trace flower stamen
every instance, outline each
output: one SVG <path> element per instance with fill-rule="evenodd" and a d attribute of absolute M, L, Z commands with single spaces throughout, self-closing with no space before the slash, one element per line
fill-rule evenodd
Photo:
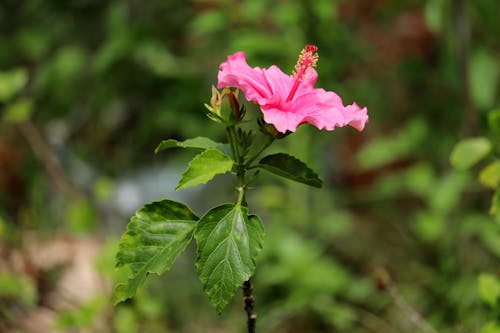
<path fill-rule="evenodd" d="M 303 80 L 307 79 L 307 75 L 310 70 L 316 66 L 319 56 L 317 53 L 318 48 L 314 45 L 307 45 L 301 52 L 298 59 L 292 76 L 293 76 L 295 80 L 291 90 L 285 102 L 290 102 L 295 94 L 297 90 L 299 85 Z"/>

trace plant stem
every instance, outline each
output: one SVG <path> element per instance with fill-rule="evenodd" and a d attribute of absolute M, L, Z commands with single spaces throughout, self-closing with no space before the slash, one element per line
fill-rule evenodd
<path fill-rule="evenodd" d="M 233 157 L 239 169 L 240 165 L 241 159 L 239 152 L 235 129 L 234 125 L 226 126 L 226 130 Z"/>
<path fill-rule="evenodd" d="M 255 155 L 250 158 L 245 164 L 245 165 L 248 169 L 252 163 L 256 158 L 260 156 L 262 152 L 266 149 L 274 142 L 274 138 L 270 136 L 268 136 L 268 140 L 266 142 Z"/>
<path fill-rule="evenodd" d="M 255 333 L 255 329 L 257 316 L 254 310 L 255 304 L 255 298 L 253 295 L 253 287 L 250 278 L 248 281 L 244 282 L 243 287 L 243 292 L 244 308 L 247 314 L 247 323 L 248 333 Z"/>
<path fill-rule="evenodd" d="M 379 281 L 382 285 L 388 292 L 389 295 L 393 300 L 395 304 L 400 310 L 419 331 L 426 333 L 438 333 L 438 331 L 432 327 L 418 311 L 413 308 L 400 291 L 395 282 L 391 278 L 388 272 L 382 267 L 377 267 L 375 273 Z"/>
<path fill-rule="evenodd" d="M 240 149 L 239 149 L 237 137 L 234 124 L 230 126 L 226 127 L 227 134 L 228 138 L 231 148 L 236 167 L 237 185 L 238 195 L 238 199 L 237 204 L 242 204 L 246 207 L 246 202 L 244 197 L 245 185 L 245 175 L 246 171 L 245 166 L 243 163 L 243 156 L 240 155 Z"/>
<path fill-rule="evenodd" d="M 238 193 L 237 205 L 242 205 L 246 207 L 247 205 L 245 198 L 245 174 L 250 164 L 271 144 L 273 140 L 269 140 L 259 151 L 256 155 L 255 155 L 245 164 L 242 162 L 244 157 L 240 155 L 240 150 L 239 150 L 237 137 L 234 124 L 226 128 L 228 139 L 236 166 L 236 174 L 238 183 L 237 187 Z M 244 282 L 242 287 L 243 291 L 244 309 L 247 314 L 247 323 L 248 333 L 255 333 L 256 320 L 257 316 L 254 310 L 255 304 L 255 299 L 253 295 L 253 288 L 250 279 Z"/>
<path fill-rule="evenodd" d="M 66 195 L 76 200 L 85 198 L 84 193 L 72 183 L 61 166 L 56 156 L 43 136 L 40 131 L 31 120 L 28 120 L 23 123 L 19 124 L 18 128 L 29 144 L 35 155 L 43 164 L 48 174 L 52 179 L 57 188 L 61 190 Z"/>
<path fill-rule="evenodd" d="M 246 206 L 246 202 L 244 200 L 244 188 L 243 186 L 239 186 L 237 187 L 238 193 L 237 205 L 241 205 L 243 203 L 244 206 Z"/>

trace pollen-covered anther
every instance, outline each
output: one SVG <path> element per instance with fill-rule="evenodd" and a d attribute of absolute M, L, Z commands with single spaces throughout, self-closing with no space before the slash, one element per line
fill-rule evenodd
<path fill-rule="evenodd" d="M 301 52 L 298 59 L 293 72 L 292 76 L 295 80 L 294 84 L 286 100 L 288 102 L 292 100 L 299 85 L 301 81 L 307 80 L 307 77 L 310 70 L 316 66 L 319 56 L 317 52 L 318 48 L 314 45 L 307 45 Z"/>
<path fill-rule="evenodd" d="M 318 48 L 313 45 L 306 45 L 305 49 L 302 49 L 294 69 L 293 73 L 293 77 L 298 80 L 302 80 L 307 72 L 312 68 L 316 67 L 319 56 L 317 52 Z"/>

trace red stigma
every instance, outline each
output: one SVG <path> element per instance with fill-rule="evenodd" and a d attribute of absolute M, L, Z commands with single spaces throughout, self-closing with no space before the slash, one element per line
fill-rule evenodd
<path fill-rule="evenodd" d="M 314 45 L 306 45 L 306 47 L 305 47 L 308 52 L 316 52 L 318 49 L 318 47 Z"/>

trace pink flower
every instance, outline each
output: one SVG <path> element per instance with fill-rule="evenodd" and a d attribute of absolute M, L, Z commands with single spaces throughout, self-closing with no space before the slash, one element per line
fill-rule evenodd
<path fill-rule="evenodd" d="M 349 125 L 361 131 L 368 120 L 367 108 L 361 108 L 355 103 L 344 107 L 341 99 L 336 93 L 313 87 L 317 79 L 318 75 L 314 68 L 318 58 L 316 46 L 308 45 L 301 52 L 292 76 L 285 74 L 275 65 L 268 68 L 251 67 L 247 64 L 244 52 L 238 52 L 227 57 L 227 60 L 220 65 L 217 88 L 234 87 L 242 90 L 247 100 L 257 103 L 262 110 L 265 122 L 273 124 L 277 130 L 283 133 L 287 131 L 295 131 L 298 125 L 305 123 L 309 123 L 320 129 L 332 130 L 336 127 Z"/>

